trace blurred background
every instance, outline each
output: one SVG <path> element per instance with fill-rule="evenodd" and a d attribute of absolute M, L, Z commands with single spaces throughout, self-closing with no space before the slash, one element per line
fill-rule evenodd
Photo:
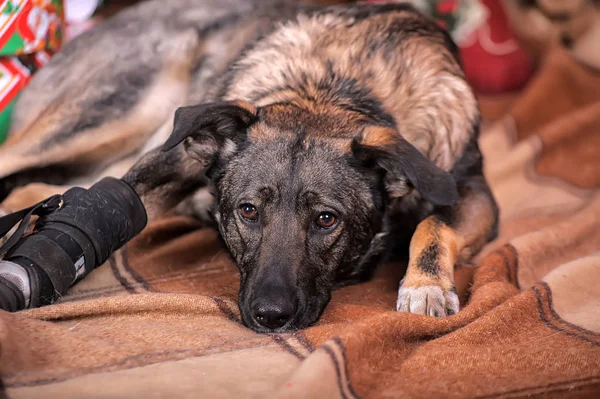
<path fill-rule="evenodd" d="M 560 49 L 586 68 L 600 70 L 600 0 L 409 0 L 449 31 L 460 48 L 466 75 L 479 97 L 485 122 L 494 121 L 507 113 L 518 93 L 524 89 L 556 48 Z M 121 10 L 144 0 L 0 0 L 0 125 L 0 146 L 8 131 L 11 111 L 19 93 L 34 73 L 46 63 L 61 45 Z M 349 3 L 343 0 L 315 0 L 311 2 L 324 4 Z M 368 0 L 378 2 L 383 0 Z"/>

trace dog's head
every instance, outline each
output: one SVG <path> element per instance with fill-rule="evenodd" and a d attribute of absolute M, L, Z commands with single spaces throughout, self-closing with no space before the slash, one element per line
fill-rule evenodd
<path fill-rule="evenodd" d="M 388 201 L 416 190 L 423 199 L 438 205 L 450 204 L 457 199 L 456 185 L 451 175 L 439 169 L 391 127 L 373 125 L 362 119 L 349 116 L 342 118 L 334 113 L 307 111 L 291 105 L 275 105 L 257 109 L 243 101 L 184 107 L 176 112 L 173 132 L 163 149 L 170 150 L 183 141 L 189 155 L 205 165 L 205 174 L 212 184 L 216 198 L 215 216 L 222 235 L 241 272 L 239 303 L 244 323 L 256 331 L 265 332 L 294 330 L 308 326 L 317 320 L 328 302 L 333 284 L 355 276 L 370 251 L 377 246 Z"/>

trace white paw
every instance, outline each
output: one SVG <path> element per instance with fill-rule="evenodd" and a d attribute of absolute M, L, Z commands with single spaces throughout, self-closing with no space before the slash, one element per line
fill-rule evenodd
<path fill-rule="evenodd" d="M 427 315 L 436 317 L 447 316 L 457 313 L 459 309 L 459 302 L 457 294 L 451 290 L 444 292 L 440 286 L 434 285 L 430 285 L 412 288 L 413 287 L 404 287 L 401 285 L 398 292 L 397 311 L 402 311 L 416 314 Z"/>
<path fill-rule="evenodd" d="M 207 188 L 201 188 L 192 195 L 178 205 L 175 209 L 177 215 L 193 217 L 205 223 L 212 223 L 212 219 L 210 213 L 210 211 L 215 201 L 214 197 Z"/>

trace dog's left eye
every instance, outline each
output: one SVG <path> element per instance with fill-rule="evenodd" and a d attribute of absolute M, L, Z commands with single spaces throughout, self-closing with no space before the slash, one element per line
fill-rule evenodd
<path fill-rule="evenodd" d="M 334 227 L 337 223 L 337 218 L 333 213 L 327 212 L 323 212 L 318 215 L 318 216 L 316 220 L 316 224 L 319 229 L 330 229 Z"/>
<path fill-rule="evenodd" d="M 257 220 L 258 218 L 258 212 L 255 206 L 251 204 L 242 204 L 239 209 L 240 214 L 242 218 L 248 221 L 253 222 Z"/>

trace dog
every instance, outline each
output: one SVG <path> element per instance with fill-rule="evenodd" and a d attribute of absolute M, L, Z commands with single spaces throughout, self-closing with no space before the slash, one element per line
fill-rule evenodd
<path fill-rule="evenodd" d="M 456 47 L 447 33 L 408 4 L 356 4 L 324 7 L 279 0 L 172 0 L 151 0 L 132 7 L 67 44 L 33 79 L 14 109 L 13 131 L 0 151 L 0 189 L 5 209 L 21 208 L 75 184 L 86 186 L 106 175 L 121 177 L 137 191 L 151 221 L 174 208 L 188 214 L 205 215 L 208 209 L 240 272 L 239 306 L 244 324 L 257 332 L 281 332 L 301 329 L 316 322 L 329 302 L 332 288 L 368 280 L 378 264 L 395 255 L 408 253 L 408 267 L 399 288 L 397 310 L 438 317 L 455 314 L 460 308 L 452 274 L 456 264 L 467 260 L 497 234 L 498 208 L 482 172 L 483 161 L 477 142 L 481 123 L 477 101 L 463 74 Z"/>

